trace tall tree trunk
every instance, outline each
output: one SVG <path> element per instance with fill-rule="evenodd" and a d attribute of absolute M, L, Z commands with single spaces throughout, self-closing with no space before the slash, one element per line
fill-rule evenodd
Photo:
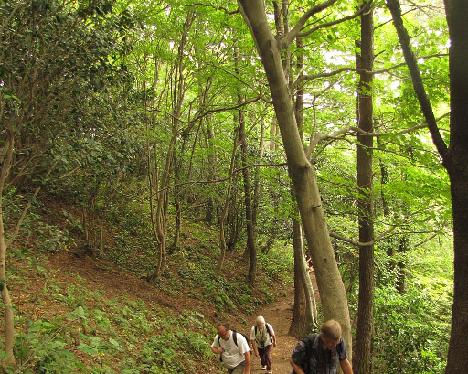
<path fill-rule="evenodd" d="M 313 331 L 317 326 L 317 311 L 315 302 L 315 298 L 313 286 L 304 256 L 303 234 L 300 222 L 293 218 L 293 239 L 294 261 L 294 296 L 293 317 L 289 331 L 289 334 L 296 336 L 303 336 Z"/>
<path fill-rule="evenodd" d="M 302 336 L 311 331 L 316 324 L 317 314 L 315 303 L 315 296 L 312 283 L 310 277 L 304 258 L 303 237 L 302 228 L 298 219 L 293 219 L 293 240 L 294 262 L 294 294 L 293 317 L 289 331 L 291 335 Z M 303 138 L 303 87 L 302 80 L 297 89 L 294 108 L 294 113 L 298 129 L 301 139 Z M 299 73 L 299 80 L 303 75 L 303 52 L 302 54 L 303 42 L 301 37 L 296 38 L 296 46 L 298 51 L 296 69 Z"/>
<path fill-rule="evenodd" d="M 257 237 L 257 227 L 258 215 L 260 203 L 262 192 L 262 187 L 260 177 L 260 168 L 255 168 L 254 179 L 254 189 L 252 207 L 252 220 L 255 244 Z M 259 144 L 259 160 L 262 161 L 264 154 L 264 147 L 265 125 L 262 119 L 261 126 Z"/>
<path fill-rule="evenodd" d="M 4 308 L 4 319 L 5 325 L 4 329 L 5 345 L 5 350 L 6 356 L 3 362 L 6 365 L 16 365 L 16 360 L 14 354 L 15 337 L 14 320 L 14 311 L 11 299 L 7 285 L 6 272 L 6 261 L 7 245 L 5 236 L 5 232 L 3 210 L 3 195 L 6 182 L 12 164 L 14 149 L 14 134 L 12 128 L 6 128 L 6 140 L 5 145 L 6 153 L 2 165 L 0 177 L 0 286 Z M 3 101 L 1 111 L 3 112 Z"/>
<path fill-rule="evenodd" d="M 248 278 L 250 286 L 254 288 L 256 275 L 257 261 L 257 251 L 254 232 L 252 216 L 251 186 L 250 175 L 248 164 L 248 153 L 245 129 L 245 119 L 243 111 L 241 109 L 238 114 L 239 116 L 239 137 L 241 152 L 241 162 L 243 181 L 245 210 L 247 234 L 247 247 L 249 255 L 249 267 Z"/>
<path fill-rule="evenodd" d="M 212 126 L 209 119 L 207 122 L 206 134 L 207 152 L 207 161 L 210 166 L 208 169 L 208 180 L 214 179 L 214 170 L 216 170 L 216 162 L 214 142 L 214 136 Z M 210 194 L 207 199 L 206 207 L 205 220 L 210 226 L 213 222 L 214 212 L 214 200 L 212 195 Z"/>
<path fill-rule="evenodd" d="M 223 267 L 226 255 L 227 247 L 226 241 L 225 226 L 226 219 L 228 215 L 229 208 L 231 199 L 231 192 L 233 184 L 232 182 L 233 180 L 234 168 L 238 144 L 238 129 L 234 135 L 233 146 L 231 155 L 229 171 L 227 185 L 225 195 L 224 204 L 222 208 L 221 214 L 219 218 L 219 229 L 218 234 L 220 252 L 220 256 L 218 257 L 217 270 L 221 271 Z"/>
<path fill-rule="evenodd" d="M 373 69 L 373 8 L 361 15 L 361 25 L 360 54 L 357 60 L 357 66 L 360 72 L 360 78 L 358 88 L 358 127 L 363 133 L 357 132 L 357 175 L 358 197 L 357 201 L 358 217 L 359 243 L 373 242 L 374 234 L 372 188 L 373 183 L 372 162 L 373 136 L 364 134 L 373 132 L 372 74 L 367 73 Z M 371 348 L 373 324 L 374 267 L 374 244 L 359 245 L 359 287 L 355 353 L 353 363 L 354 373 L 365 374 L 371 373 Z"/>
<path fill-rule="evenodd" d="M 345 289 L 335 258 L 333 249 L 326 224 L 321 198 L 318 188 L 315 171 L 305 154 L 294 115 L 294 110 L 288 88 L 288 84 L 283 73 L 282 62 L 277 40 L 272 35 L 266 15 L 263 0 L 238 0 L 240 8 L 255 40 L 269 83 L 274 108 L 279 125 L 287 159 L 288 167 L 293 183 L 295 195 L 301 216 L 306 239 L 313 256 L 313 260 L 325 318 L 335 318 L 341 323 L 350 359 L 352 358 L 352 342 L 350 321 Z"/>
<path fill-rule="evenodd" d="M 174 236 L 172 244 L 170 247 L 170 252 L 176 252 L 178 249 L 182 221 L 181 210 L 181 202 L 180 204 L 181 197 L 181 193 L 180 189 L 179 184 L 181 180 L 182 158 L 183 153 L 181 152 L 180 160 L 177 154 L 177 149 L 174 152 L 174 158 L 173 162 L 174 166 L 174 195 L 175 217 L 175 225 Z"/>
<path fill-rule="evenodd" d="M 178 137 L 178 127 L 182 110 L 182 106 L 184 101 L 185 95 L 184 59 L 184 56 L 188 38 L 188 33 L 195 18 L 195 13 L 191 10 L 189 10 L 186 17 L 178 49 L 176 64 L 175 80 L 173 94 L 172 124 L 173 137 L 175 135 L 176 140 Z M 174 200 L 176 220 L 174 240 L 172 245 L 173 251 L 177 249 L 180 232 L 181 222 L 182 216 L 181 218 L 180 196 L 179 189 L 177 184 L 181 175 L 182 161 L 178 163 L 177 146 L 175 145 L 173 149 L 173 158 L 172 163 L 175 175 Z"/>
<path fill-rule="evenodd" d="M 451 165 L 449 172 L 451 182 L 454 254 L 454 289 L 452 313 L 452 329 L 449 348 L 446 374 L 460 374 L 466 372 L 468 365 L 468 260 L 468 127 L 468 23 L 465 18 L 468 13 L 468 2 L 464 0 L 447 0 L 446 3 L 450 37 L 451 42 L 450 51 L 451 114 Z"/>
<path fill-rule="evenodd" d="M 257 250 L 255 240 L 253 221 L 251 189 L 250 171 L 248 163 L 248 148 L 245 127 L 245 118 L 243 110 L 239 109 L 237 113 L 237 117 L 239 126 L 239 141 L 241 153 L 241 164 L 243 180 L 244 196 L 245 211 L 247 234 L 247 251 L 249 255 L 249 263 L 248 280 L 251 287 L 255 287 L 255 282 L 257 263 Z M 240 74 L 238 65 L 240 58 L 238 49 L 236 45 L 235 50 L 235 66 L 236 74 Z M 239 105 L 242 101 L 242 97 L 240 93 L 238 93 L 238 99 Z"/>
<path fill-rule="evenodd" d="M 398 241 L 398 261 L 396 264 L 397 268 L 396 281 L 396 289 L 400 294 L 404 294 L 406 291 L 406 254 L 408 250 L 409 241 L 408 240 L 407 234 L 402 234 Z"/>
<path fill-rule="evenodd" d="M 468 101 L 468 42 L 468 24 L 465 19 L 468 12 L 468 2 L 464 0 L 444 0 L 451 44 L 449 52 L 451 107 L 450 123 L 451 137 L 448 149 L 442 138 L 433 113 L 430 102 L 424 88 L 416 59 L 411 50 L 409 35 L 403 24 L 399 0 L 386 0 L 396 29 L 406 62 L 409 68 L 414 90 L 418 98 L 422 112 L 426 120 L 434 143 L 448 172 L 451 184 L 454 258 L 454 289 L 452 311 L 452 328 L 449 346 L 446 374 L 460 374 L 465 373 L 468 366 L 468 337 L 467 333 L 468 329 L 468 167 Z"/>
<path fill-rule="evenodd" d="M 306 331 L 306 317 L 305 310 L 306 304 L 304 278 L 302 271 L 302 263 L 304 255 L 302 233 L 299 222 L 293 218 L 293 243 L 294 265 L 294 300 L 292 318 L 291 324 L 289 330 L 289 334 L 293 336 L 304 336 Z"/>

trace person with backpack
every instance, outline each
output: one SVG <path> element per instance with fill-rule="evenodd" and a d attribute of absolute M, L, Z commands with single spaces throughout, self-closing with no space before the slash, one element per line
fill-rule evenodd
<path fill-rule="evenodd" d="M 214 339 L 211 349 L 214 353 L 219 354 L 220 361 L 227 370 L 229 374 L 250 374 L 250 347 L 246 338 L 242 334 L 230 329 L 228 323 L 218 323 L 217 328 L 218 333 Z"/>
<path fill-rule="evenodd" d="M 273 330 L 271 324 L 265 322 L 264 316 L 258 316 L 256 319 L 255 325 L 251 327 L 250 334 L 250 341 L 254 351 L 256 357 L 260 356 L 261 363 L 262 369 L 267 370 L 267 373 L 272 373 L 272 360 L 271 353 L 272 347 L 276 347 L 276 337 Z"/>
<path fill-rule="evenodd" d="M 347 358 L 345 344 L 342 338 L 342 332 L 341 325 L 336 321 L 332 319 L 324 323 L 321 328 L 319 334 L 311 334 L 300 340 L 294 349 L 290 361 L 293 368 L 293 373 L 298 374 L 336 374 L 337 366 L 338 361 L 344 374 L 353 374 L 351 365 Z"/>

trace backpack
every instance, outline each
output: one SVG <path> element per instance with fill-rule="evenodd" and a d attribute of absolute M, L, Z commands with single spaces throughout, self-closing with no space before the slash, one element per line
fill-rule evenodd
<path fill-rule="evenodd" d="M 245 338 L 249 346 L 249 350 L 251 351 L 250 345 L 249 343 L 249 339 L 245 334 L 235 331 L 237 330 L 232 330 L 233 338 L 233 340 L 236 346 L 238 347 L 238 343 L 237 336 L 239 334 Z M 220 345 L 221 347 L 220 341 L 220 337 L 219 334 L 217 337 L 219 347 Z M 219 355 L 219 359 L 222 363 L 222 354 Z"/>
<path fill-rule="evenodd" d="M 303 362 L 300 364 L 306 374 L 311 369 L 309 368 L 310 358 L 314 356 L 316 360 L 317 359 L 316 355 L 317 353 L 316 351 L 318 346 L 318 342 L 319 334 L 314 333 L 306 336 L 301 339 L 300 338 L 300 342 L 303 342 L 305 347 L 305 354 Z M 290 373 L 292 374 L 296 373 L 294 371 Z"/>

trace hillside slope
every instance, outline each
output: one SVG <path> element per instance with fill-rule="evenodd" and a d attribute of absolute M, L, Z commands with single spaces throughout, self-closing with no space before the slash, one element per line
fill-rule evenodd
<path fill-rule="evenodd" d="M 256 288 L 250 289 L 245 282 L 246 268 L 239 252 L 229 254 L 223 274 L 216 273 L 216 231 L 197 223 L 185 225 L 179 250 L 171 255 L 164 275 L 153 284 L 144 280 L 145 271 L 151 264 L 151 252 L 137 246 L 115 246 L 122 234 L 117 227 L 104 222 L 108 245 L 93 257 L 78 255 L 79 231 L 74 235 L 70 223 L 78 219 L 73 208 L 48 204 L 49 209 L 36 208 L 25 223 L 21 235 L 10 250 L 8 260 L 8 279 L 16 311 L 17 342 L 15 352 L 19 365 L 10 372 L 26 373 L 219 373 L 219 364 L 209 348 L 215 332 L 214 321 L 220 319 L 239 321 L 239 325 L 247 324 L 256 309 L 274 300 L 277 295 L 283 295 L 291 265 L 290 256 L 285 250 L 275 249 L 266 256 L 259 254 L 260 271 Z"/>

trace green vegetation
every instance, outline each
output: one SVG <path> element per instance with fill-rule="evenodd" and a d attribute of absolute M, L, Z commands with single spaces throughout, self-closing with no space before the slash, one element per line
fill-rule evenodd
<path fill-rule="evenodd" d="M 286 79 L 280 78 L 295 105 L 293 140 L 303 139 L 293 153 L 303 157 L 299 168 L 292 168 L 285 156 L 287 133 L 272 105 L 271 84 L 238 2 L 177 0 L 0 0 L 0 220 L 5 229 L 0 231 L 0 251 L 6 252 L 6 274 L 0 274 L 0 289 L 11 292 L 11 307 L 3 291 L 2 317 L 13 311 L 15 367 L 7 343 L 0 339 L 0 360 L 10 373 L 218 373 L 218 360 L 209 350 L 216 318 L 226 318 L 242 324 L 259 309 L 293 292 L 294 276 L 299 277 L 293 258 L 293 219 L 301 220 L 292 178 L 293 171 L 315 169 L 320 192 L 307 215 L 324 208 L 324 226 L 330 233 L 328 264 L 336 260 L 347 294 L 351 321 L 357 322 L 359 274 L 358 218 L 372 220 L 375 292 L 373 296 L 372 367 L 375 373 L 441 374 L 447 362 L 453 297 L 453 236 L 451 180 L 425 124 L 386 1 L 374 1 L 374 71 L 372 83 L 358 93 L 373 102 L 373 140 L 369 190 L 357 188 L 357 83 L 362 72 L 356 68 L 361 32 L 357 10 L 363 1 L 328 2 L 326 11 L 313 14 L 303 26 L 302 43 L 281 38 L 298 23 L 305 11 L 321 1 L 264 2 L 267 22 L 276 39 L 284 42 L 278 59 Z M 442 1 L 424 0 L 403 5 L 406 25 L 442 139 L 450 144 L 450 115 L 449 37 Z M 309 256 L 322 248 L 309 248 L 310 240 L 300 249 Z M 368 198 L 372 209 L 359 209 L 362 198 Z M 7 323 L 0 325 L 4 335 L 9 335 Z"/>
<path fill-rule="evenodd" d="M 131 285 L 116 288 L 115 293 L 110 285 L 93 283 L 79 274 L 79 268 L 66 276 L 62 275 L 60 259 L 76 250 L 75 239 L 69 234 L 74 230 L 81 233 L 81 228 L 75 217 L 62 206 L 61 210 L 40 214 L 42 204 L 37 201 L 23 226 L 25 235 L 10 253 L 11 272 L 8 278 L 21 290 L 16 319 L 18 333 L 15 350 L 19 364 L 11 373 L 197 373 L 202 368 L 207 372 L 216 372 L 216 359 L 209 348 L 214 332 L 213 320 L 202 313 L 215 310 L 222 315 L 234 312 L 244 318 L 264 303 L 275 301 L 272 284 L 284 286 L 288 283 L 291 261 L 286 262 L 278 249 L 272 249 L 272 256 L 261 258 L 266 270 L 259 286 L 260 292 L 252 293 L 242 274 L 224 276 L 216 273 L 212 235 L 203 224 L 190 225 L 193 232 L 182 244 L 180 251 L 172 258 L 169 266 L 175 268 L 155 288 L 127 273 L 112 273 L 116 283 L 128 281 L 129 277 L 141 288 L 147 287 L 149 296 L 143 299 L 134 293 Z M 119 252 L 134 245 L 125 232 L 120 232 L 122 240 L 111 250 Z M 127 269 L 137 276 L 152 257 L 143 258 L 140 253 L 139 268 Z M 102 272 L 115 272 L 114 267 L 109 263 L 98 263 Z M 47 260 L 50 255 L 57 256 L 59 262 L 52 266 Z M 191 309 L 186 302 L 190 300 L 198 300 Z M 9 219 L 20 212 L 8 210 Z M 157 302 L 161 297 L 166 300 L 163 305 Z M 94 269 L 99 281 L 99 269 Z M 10 201 L 18 201 L 13 194 Z M 49 223 L 52 218 L 56 220 L 55 224 Z M 42 247 L 40 243 L 50 243 Z M 128 264 L 121 262 L 123 268 Z M 177 309 L 176 313 L 169 305 Z"/>

